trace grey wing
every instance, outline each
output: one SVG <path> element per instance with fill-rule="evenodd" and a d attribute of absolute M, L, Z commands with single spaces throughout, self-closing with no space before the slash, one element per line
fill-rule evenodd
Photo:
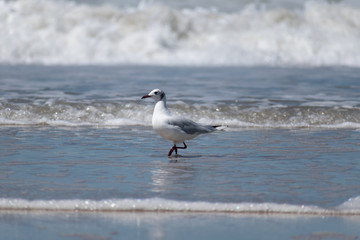
<path fill-rule="evenodd" d="M 198 134 L 209 133 L 215 130 L 215 127 L 212 126 L 202 125 L 190 120 L 182 118 L 177 118 L 175 119 L 169 119 L 168 122 L 171 125 L 178 127 L 184 132 L 187 134 Z"/>

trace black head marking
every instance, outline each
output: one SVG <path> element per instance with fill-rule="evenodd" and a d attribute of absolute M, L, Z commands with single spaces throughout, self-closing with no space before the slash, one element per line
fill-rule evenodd
<path fill-rule="evenodd" d="M 160 96 L 160 100 L 161 100 L 165 97 L 165 93 L 163 91 Z"/>

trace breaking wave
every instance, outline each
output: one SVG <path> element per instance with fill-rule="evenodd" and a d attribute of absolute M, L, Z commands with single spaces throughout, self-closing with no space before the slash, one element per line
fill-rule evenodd
<path fill-rule="evenodd" d="M 347 4 L 318 1 L 306 1 L 301 8 L 271 8 L 264 5 L 251 4 L 239 7 L 238 11 L 222 12 L 214 8 L 210 9 L 197 7 L 185 9 L 177 9 L 158 3 L 141 4 L 137 7 L 123 7 L 107 5 L 92 5 L 78 4 L 68 1 L 36 0 L 18 0 L 12 1 L 0 0 L 0 63 L 79 64 L 129 64 L 198 65 L 294 65 L 317 66 L 329 65 L 360 66 L 360 8 Z"/>
<path fill-rule="evenodd" d="M 358 107 L 342 106 L 266 106 L 244 106 L 238 103 L 228 103 L 224 104 L 220 103 L 212 105 L 192 104 L 182 103 L 170 103 L 172 111 L 177 114 L 182 115 L 205 124 L 217 124 L 224 125 L 235 128 L 249 127 L 250 128 L 360 128 L 360 110 Z M 136 125 L 151 126 L 151 120 L 153 108 L 153 104 L 140 104 L 136 101 L 130 101 L 125 103 L 101 102 L 86 103 L 61 100 L 33 101 L 17 99 L 9 100 L 0 102 L 0 125 L 42 125 L 65 126 L 113 126 Z"/>

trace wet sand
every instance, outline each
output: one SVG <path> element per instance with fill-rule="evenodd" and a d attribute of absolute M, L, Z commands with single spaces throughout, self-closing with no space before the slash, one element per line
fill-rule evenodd
<path fill-rule="evenodd" d="M 132 239 L 207 239 L 211 240 L 220 239 L 259 239 L 280 240 L 284 239 L 305 240 L 331 239 L 344 240 L 354 240 L 359 239 L 360 233 L 359 227 L 360 221 L 360 216 L 349 216 L 345 217 L 327 216 L 263 215 L 229 214 L 159 213 L 143 213 L 139 212 L 117 213 L 53 213 L 39 212 L 35 213 L 23 212 L 0 212 L 0 231 L 3 239 L 12 240 L 35 239 L 66 239 L 83 240 Z"/>

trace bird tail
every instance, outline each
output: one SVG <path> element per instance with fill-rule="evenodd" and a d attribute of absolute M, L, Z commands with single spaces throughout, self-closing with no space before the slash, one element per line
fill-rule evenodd
<path fill-rule="evenodd" d="M 228 126 L 218 125 L 215 125 L 211 126 L 214 130 L 223 130 Z"/>

